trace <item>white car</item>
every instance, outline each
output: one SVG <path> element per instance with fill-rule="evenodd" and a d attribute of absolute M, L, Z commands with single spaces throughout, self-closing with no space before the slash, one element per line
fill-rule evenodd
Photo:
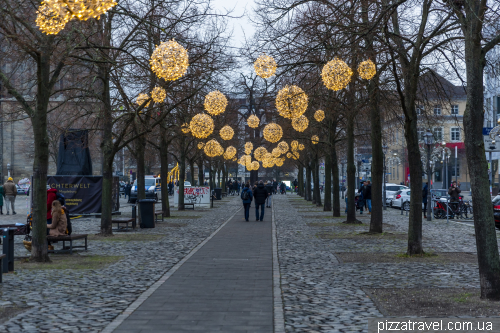
<path fill-rule="evenodd" d="M 391 207 L 399 208 L 400 210 L 401 206 L 401 202 L 403 202 L 403 210 L 409 211 L 410 209 L 410 193 L 411 193 L 410 189 L 403 189 L 405 190 L 398 191 L 395 195 L 391 202 Z M 424 207 L 423 202 L 422 204 L 422 210 Z"/>

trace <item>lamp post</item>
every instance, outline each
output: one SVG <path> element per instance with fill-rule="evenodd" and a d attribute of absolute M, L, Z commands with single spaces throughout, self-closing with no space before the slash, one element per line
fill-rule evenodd
<path fill-rule="evenodd" d="M 384 172 L 383 179 L 383 210 L 386 210 L 387 206 L 386 208 L 386 154 L 388 149 L 389 148 L 385 145 L 382 146 L 383 152 L 383 174 Z"/>
<path fill-rule="evenodd" d="M 428 189 L 428 193 L 430 193 L 431 179 L 431 148 L 434 144 L 434 139 L 433 135 L 429 129 L 425 134 L 424 137 L 424 141 L 427 147 L 427 171 Z M 428 199 L 427 208 L 427 219 L 428 221 L 432 221 L 432 193 L 430 196 L 430 204 Z"/>

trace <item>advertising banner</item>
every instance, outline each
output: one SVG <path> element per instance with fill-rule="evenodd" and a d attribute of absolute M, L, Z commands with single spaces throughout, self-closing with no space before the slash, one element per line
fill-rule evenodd
<path fill-rule="evenodd" d="M 210 187 L 184 187 L 184 203 L 193 203 L 197 207 L 210 207 Z M 174 206 L 177 207 L 179 200 L 179 190 L 177 186 L 174 191 Z"/>
<path fill-rule="evenodd" d="M 99 177 L 73 176 L 48 176 L 47 181 L 47 185 L 58 190 L 65 198 L 66 206 L 70 214 L 88 214 L 101 213 L 102 184 L 103 178 Z"/>

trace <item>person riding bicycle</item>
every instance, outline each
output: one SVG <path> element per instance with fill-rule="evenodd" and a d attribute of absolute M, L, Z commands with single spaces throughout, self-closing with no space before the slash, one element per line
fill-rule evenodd
<path fill-rule="evenodd" d="M 448 193 L 450 196 L 450 206 L 453 207 L 453 210 L 456 211 L 458 207 L 459 197 L 459 193 L 461 193 L 460 187 L 459 189 L 457 186 L 457 185 L 456 181 L 453 181 L 452 184 L 453 185 L 449 188 Z"/>

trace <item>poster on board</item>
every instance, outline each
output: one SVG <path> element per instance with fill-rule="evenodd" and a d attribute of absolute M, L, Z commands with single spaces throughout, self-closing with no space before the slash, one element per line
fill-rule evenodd
<path fill-rule="evenodd" d="M 205 207 L 210 208 L 210 187 L 184 187 L 184 203 L 193 203 L 195 207 Z M 174 206 L 178 208 L 179 196 L 179 189 L 177 186 L 174 191 Z"/>

